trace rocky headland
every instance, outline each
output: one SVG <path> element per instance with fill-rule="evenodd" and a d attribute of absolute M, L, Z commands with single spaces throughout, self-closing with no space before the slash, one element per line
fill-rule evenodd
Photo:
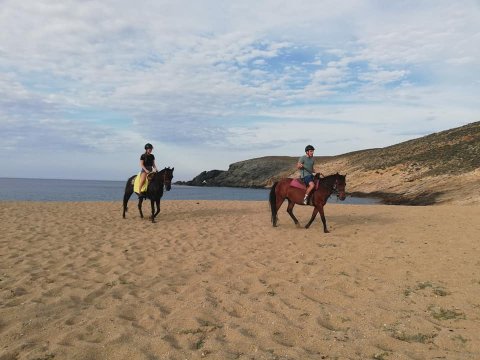
<path fill-rule="evenodd" d="M 351 196 L 377 198 L 388 204 L 430 205 L 443 203 L 460 204 L 480 204 L 480 122 L 475 122 L 464 126 L 440 132 L 387 147 L 364 150 L 328 157 L 315 157 L 315 171 L 326 175 L 338 172 L 347 175 L 347 189 Z M 227 171 L 217 170 L 204 171 L 193 179 L 179 184 L 198 186 L 258 187 L 269 187 L 280 178 L 299 176 L 294 167 L 298 157 L 276 156 L 268 156 L 232 163 Z"/>

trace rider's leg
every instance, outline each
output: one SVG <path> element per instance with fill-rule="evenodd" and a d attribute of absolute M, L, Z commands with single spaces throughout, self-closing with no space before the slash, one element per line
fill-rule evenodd
<path fill-rule="evenodd" d="M 313 190 L 314 186 L 314 182 L 312 181 L 310 181 L 307 188 L 304 199 L 303 203 L 305 204 L 303 205 L 307 205 L 308 201 L 308 198 L 311 191 Z"/>
<path fill-rule="evenodd" d="M 143 186 L 145 184 L 146 176 L 147 176 L 146 172 L 142 171 L 140 175 L 139 187 L 139 191 L 141 194 Z"/>

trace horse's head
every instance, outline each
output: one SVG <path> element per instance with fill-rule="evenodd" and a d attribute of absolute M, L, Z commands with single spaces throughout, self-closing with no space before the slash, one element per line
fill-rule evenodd
<path fill-rule="evenodd" d="M 173 174 L 174 168 L 167 167 L 169 168 L 165 168 L 160 172 L 163 172 L 163 182 L 166 190 L 169 191 L 171 190 L 171 185 L 173 177 Z"/>
<path fill-rule="evenodd" d="M 345 200 L 346 196 L 345 192 L 346 182 L 346 175 L 341 175 L 337 173 L 334 175 L 335 179 L 333 186 L 333 190 L 337 195 L 337 196 L 341 201 Z"/>

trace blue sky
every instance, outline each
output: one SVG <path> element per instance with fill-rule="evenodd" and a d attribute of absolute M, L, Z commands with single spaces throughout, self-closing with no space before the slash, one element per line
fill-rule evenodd
<path fill-rule="evenodd" d="M 154 143 L 158 166 L 175 166 L 175 180 L 188 180 L 204 170 L 227 169 L 232 162 L 269 155 L 301 156 L 306 144 L 314 144 L 317 155 L 335 155 L 357 150 L 386 146 L 480 120 L 480 1 L 474 1 L 301 1 L 142 1 L 106 0 L 100 1 L 0 0 L 0 177 L 16 177 L 123 180 L 139 170 L 138 160 L 146 142 Z"/>

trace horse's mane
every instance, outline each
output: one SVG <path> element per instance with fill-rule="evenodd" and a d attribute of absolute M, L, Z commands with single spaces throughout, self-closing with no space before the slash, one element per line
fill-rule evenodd
<path fill-rule="evenodd" d="M 340 176 L 343 176 L 341 175 L 337 172 L 338 173 L 328 175 L 323 177 L 320 177 L 317 173 L 318 178 L 320 182 L 326 182 L 332 179 Z"/>
<path fill-rule="evenodd" d="M 172 171 L 175 169 L 168 167 L 166 167 L 161 170 L 154 173 L 152 174 L 161 174 L 162 172 L 162 175 L 165 171 L 170 170 L 168 171 Z"/>
<path fill-rule="evenodd" d="M 318 178 L 318 182 L 320 185 L 327 186 L 333 186 L 333 183 L 335 179 L 341 177 L 345 177 L 345 175 L 341 175 L 337 172 L 338 173 L 328 175 L 323 177 L 319 177 L 317 174 Z"/>
<path fill-rule="evenodd" d="M 173 172 L 173 168 L 167 167 L 165 167 L 165 168 L 161 170 L 156 172 L 152 172 L 149 174 L 148 175 L 149 181 L 153 181 L 155 179 L 159 179 L 155 181 L 157 181 L 161 183 L 163 183 L 163 177 L 159 176 L 162 175 L 168 170 Z"/>

